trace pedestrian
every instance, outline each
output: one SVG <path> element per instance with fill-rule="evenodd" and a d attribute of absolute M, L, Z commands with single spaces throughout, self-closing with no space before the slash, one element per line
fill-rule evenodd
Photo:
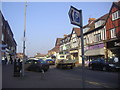
<path fill-rule="evenodd" d="M 12 65 L 13 61 L 11 55 L 10 58 L 10 62 Z"/>
<path fill-rule="evenodd" d="M 6 56 L 5 59 L 5 64 L 7 64 L 8 60 Z"/>
<path fill-rule="evenodd" d="M 22 61 L 21 63 L 19 58 L 17 62 L 15 58 L 14 67 L 14 77 L 20 77 L 21 75 L 22 65 Z"/>

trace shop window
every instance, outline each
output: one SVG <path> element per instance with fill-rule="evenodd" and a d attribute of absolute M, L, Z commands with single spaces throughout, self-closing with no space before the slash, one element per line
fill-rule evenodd
<path fill-rule="evenodd" d="M 115 28 L 114 28 L 110 30 L 111 36 L 111 38 L 115 38 L 116 36 L 115 32 Z"/>
<path fill-rule="evenodd" d="M 112 20 L 115 20 L 119 18 L 120 16 L 120 10 L 118 11 L 117 11 L 113 13 L 112 14 Z"/>
<path fill-rule="evenodd" d="M 60 58 L 64 58 L 64 56 L 60 56 Z"/>

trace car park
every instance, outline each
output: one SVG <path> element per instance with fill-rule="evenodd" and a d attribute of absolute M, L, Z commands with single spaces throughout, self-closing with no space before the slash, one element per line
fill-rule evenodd
<path fill-rule="evenodd" d="M 49 64 L 45 62 L 45 61 L 41 59 L 37 60 L 31 59 L 32 60 L 27 60 L 25 63 L 25 70 L 32 71 L 42 72 L 42 70 L 47 71 L 49 68 Z"/>
<path fill-rule="evenodd" d="M 88 63 L 90 64 L 88 65 L 89 69 L 96 70 L 109 71 L 120 71 L 120 64 L 118 63 L 116 63 L 109 59 L 108 61 L 107 61 L 103 59 L 96 59 L 98 60 L 94 60 Z"/>

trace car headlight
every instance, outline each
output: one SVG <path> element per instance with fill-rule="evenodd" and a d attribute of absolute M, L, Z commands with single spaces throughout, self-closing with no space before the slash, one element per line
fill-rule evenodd
<path fill-rule="evenodd" d="M 114 67 L 112 66 L 116 66 L 113 64 L 109 64 L 109 66 Z"/>

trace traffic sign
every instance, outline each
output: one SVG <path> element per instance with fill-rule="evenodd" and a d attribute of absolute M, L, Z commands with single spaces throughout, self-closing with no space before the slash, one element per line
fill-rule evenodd
<path fill-rule="evenodd" d="M 0 47 L 6 48 L 8 46 L 6 45 L 0 44 Z"/>
<path fill-rule="evenodd" d="M 71 7 L 68 14 L 69 14 L 70 19 L 71 23 L 72 24 L 76 25 L 80 27 L 80 32 L 81 42 L 81 49 L 82 63 L 82 88 L 84 88 L 85 77 L 84 76 L 85 73 L 83 72 L 85 71 L 84 66 L 84 45 L 83 32 L 82 18 L 82 10 L 79 10 L 75 8 L 72 6 Z M 80 41 L 79 44 L 80 45 Z M 80 46 L 79 46 L 79 47 L 80 47 Z"/>
<path fill-rule="evenodd" d="M 69 16 L 71 24 L 78 25 L 76 26 L 81 26 L 81 10 L 79 10 L 75 8 L 72 6 L 71 7 L 68 14 L 69 14 Z"/>

